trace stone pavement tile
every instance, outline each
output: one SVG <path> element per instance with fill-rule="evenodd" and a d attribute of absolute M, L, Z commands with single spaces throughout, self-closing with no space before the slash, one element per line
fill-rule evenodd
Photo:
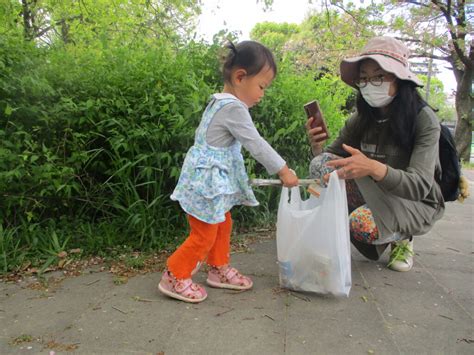
<path fill-rule="evenodd" d="M 365 302 L 366 292 L 362 287 L 353 287 L 349 298 L 340 298 L 316 296 L 307 296 L 311 301 L 304 301 L 290 297 L 287 322 L 287 328 L 286 353 L 291 354 L 327 353 L 338 354 L 351 353 L 366 354 L 371 352 L 389 354 L 398 352 L 383 321 L 376 307 L 369 301 Z"/>
<path fill-rule="evenodd" d="M 53 340 L 60 344 L 78 344 L 77 353 L 156 353 L 164 350 L 166 354 L 199 353 L 208 354 L 217 353 L 282 353 L 284 312 L 283 299 L 274 290 L 278 285 L 274 255 L 263 253 L 254 258 L 247 254 L 237 254 L 233 256 L 234 264 L 244 272 L 252 270 L 255 286 L 253 290 L 244 292 L 207 288 L 210 296 L 203 304 L 193 305 L 174 300 L 158 293 L 155 288 L 161 275 L 151 274 L 130 278 L 127 284 L 114 285 L 112 275 L 105 273 L 83 276 L 64 280 L 56 291 L 44 296 L 42 292 L 27 289 L 19 291 L 9 301 L 13 309 L 18 309 L 13 303 L 25 303 L 29 307 L 10 319 L 17 320 L 17 328 L 8 326 L 3 329 L 6 339 L 11 339 L 20 334 L 27 334 Z M 7 353 L 19 348 L 2 345 L 0 353 Z M 205 272 L 199 272 L 195 280 L 204 283 L 206 276 Z M 40 350 L 43 344 L 31 343 L 34 352 Z M 2 303 L 9 308 L 10 304 Z"/>
<path fill-rule="evenodd" d="M 413 269 L 407 273 L 394 272 L 384 267 L 386 263 L 372 263 L 374 267 L 368 267 L 370 263 L 357 263 L 353 273 L 358 272 L 362 274 L 370 294 L 369 299 L 375 302 L 401 353 L 413 353 L 437 351 L 444 353 L 466 353 L 470 346 L 460 339 L 472 339 L 472 317 L 444 286 L 434 280 L 432 274 L 420 263 L 419 258 L 415 256 L 415 264 Z"/>
<path fill-rule="evenodd" d="M 112 284 L 112 279 L 108 273 L 99 273 L 95 274 L 86 274 L 79 277 L 72 277 L 66 278 L 61 282 L 47 290 L 38 290 L 17 286 L 13 293 L 9 284 L 5 292 L 12 292 L 0 302 L 0 308 L 5 309 L 1 330 L 0 353 L 8 349 L 6 353 L 10 353 L 8 346 L 11 340 L 23 334 L 31 335 L 35 341 L 29 344 L 33 349 L 42 348 L 47 342 L 52 341 L 58 342 L 61 334 L 73 328 L 77 320 L 103 300 L 109 291 Z M 46 277 L 51 279 L 51 275 Z"/>
<path fill-rule="evenodd" d="M 149 280 L 130 282 L 114 292 L 114 296 L 102 303 L 102 314 L 87 313 L 76 324 L 82 331 L 76 334 L 79 338 L 69 340 L 81 342 L 89 341 L 88 351 L 107 351 L 107 349 L 120 349 L 126 352 L 138 351 L 155 352 L 163 351 L 167 354 L 198 353 L 204 354 L 217 353 L 231 353 L 237 349 L 255 351 L 262 347 L 276 351 L 279 345 L 274 343 L 274 334 L 278 332 L 281 325 L 278 321 L 281 307 L 277 297 L 271 298 L 271 292 L 265 290 L 265 302 L 260 301 L 261 290 L 257 287 L 254 291 L 238 293 L 233 291 L 208 288 L 209 298 L 202 304 L 194 305 L 180 302 L 158 294 Z M 133 301 L 137 295 L 153 302 Z M 202 281 L 204 274 L 197 278 Z M 272 321 L 265 314 L 271 315 Z M 86 349 L 81 347 L 82 352 Z"/>
<path fill-rule="evenodd" d="M 474 260 L 474 256 L 471 251 L 462 247 L 462 243 L 449 243 L 446 239 L 432 235 L 430 236 L 424 236 L 419 238 L 416 249 L 415 263 L 422 267 L 424 271 L 430 275 L 433 283 L 435 283 L 457 303 L 468 312 L 471 316 L 474 315 L 474 295 L 473 290 Z"/>

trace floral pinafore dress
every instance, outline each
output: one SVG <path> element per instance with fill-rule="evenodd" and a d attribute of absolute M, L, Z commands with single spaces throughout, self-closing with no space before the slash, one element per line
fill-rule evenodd
<path fill-rule="evenodd" d="M 196 132 L 194 145 L 188 151 L 184 161 L 178 183 L 171 196 L 172 200 L 179 201 L 180 205 L 185 212 L 207 223 L 214 224 L 225 221 L 225 214 L 235 205 L 257 206 L 259 204 L 249 184 L 243 157 L 241 153 L 241 144 L 236 140 L 230 147 L 216 147 L 208 145 L 206 141 L 206 134 L 209 126 L 214 116 L 221 108 L 230 103 L 239 101 L 233 98 L 218 99 L 213 98 L 205 110 L 200 124 Z"/>

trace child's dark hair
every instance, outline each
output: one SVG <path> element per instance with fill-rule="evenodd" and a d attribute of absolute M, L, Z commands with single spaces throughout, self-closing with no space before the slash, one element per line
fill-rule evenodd
<path fill-rule="evenodd" d="M 273 72 L 275 77 L 277 73 L 277 67 L 272 53 L 266 46 L 254 41 L 245 41 L 241 42 L 236 45 L 229 41 L 229 43 L 225 46 L 230 50 L 226 57 L 223 66 L 223 74 L 224 82 L 231 83 L 231 74 L 234 69 L 242 69 L 246 70 L 248 76 L 252 76 L 257 74 L 267 65 Z"/>

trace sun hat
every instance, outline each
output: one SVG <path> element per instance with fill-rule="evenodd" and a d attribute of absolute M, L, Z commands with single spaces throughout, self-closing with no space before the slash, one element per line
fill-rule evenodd
<path fill-rule="evenodd" d="M 357 88 L 354 82 L 359 76 L 359 62 L 366 59 L 371 59 L 377 62 L 383 70 L 392 73 L 398 78 L 403 80 L 411 81 L 422 88 L 423 84 L 409 68 L 409 64 L 408 60 L 410 51 L 402 42 L 392 37 L 384 36 L 372 37 L 362 50 L 361 55 L 354 57 L 345 59 L 341 62 L 340 67 L 341 79 L 350 86 Z"/>

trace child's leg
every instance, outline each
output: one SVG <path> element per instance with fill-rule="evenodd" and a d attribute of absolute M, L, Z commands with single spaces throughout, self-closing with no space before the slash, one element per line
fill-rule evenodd
<path fill-rule="evenodd" d="M 170 256 L 167 262 L 168 270 L 178 279 L 187 279 L 191 277 L 191 273 L 196 267 L 198 263 L 204 260 L 215 243 L 219 226 L 221 224 L 212 224 L 206 223 L 188 214 L 188 219 L 190 226 L 190 234 L 183 244 Z"/>
<path fill-rule="evenodd" d="M 230 254 L 230 238 L 232 230 L 232 222 L 231 213 L 227 212 L 225 216 L 226 220 L 218 225 L 216 238 L 214 244 L 210 250 L 207 259 L 207 263 L 212 266 L 221 266 L 229 264 Z"/>
<path fill-rule="evenodd" d="M 211 267 L 211 268 L 208 274 L 207 284 L 213 287 L 231 289 L 243 290 L 251 288 L 253 284 L 252 280 L 250 278 L 239 273 L 237 269 L 229 266 L 230 252 L 230 239 L 232 228 L 232 220 L 230 212 L 226 212 L 226 221 L 219 224 L 216 240 L 208 256 L 207 262 Z"/>

